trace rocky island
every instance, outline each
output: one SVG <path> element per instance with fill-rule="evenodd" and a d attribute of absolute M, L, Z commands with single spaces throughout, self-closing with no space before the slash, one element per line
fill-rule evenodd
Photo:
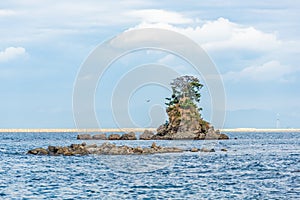
<path fill-rule="evenodd" d="M 203 119 L 200 112 L 202 109 L 197 106 L 200 100 L 200 90 L 203 86 L 199 81 L 199 79 L 192 76 L 182 76 L 173 80 L 171 84 L 172 94 L 170 98 L 166 98 L 166 111 L 168 115 L 168 121 L 157 128 L 157 132 L 155 135 L 153 132 L 146 130 L 139 137 L 140 140 L 219 140 L 230 139 L 227 135 L 221 133 L 217 130 L 208 122 Z M 177 153 L 187 151 L 179 148 L 175 147 L 165 147 L 157 146 L 155 142 L 153 142 L 150 148 L 130 147 L 125 145 L 121 146 L 105 142 L 99 146 L 95 144 L 91 145 L 86 145 L 86 143 L 78 144 L 74 144 L 64 147 L 50 146 L 46 149 L 42 148 L 38 148 L 28 151 L 28 154 L 39 155 L 63 155 L 67 156 L 76 155 L 86 155 L 90 154 L 107 155 L 121 155 L 144 154 L 167 153 Z M 134 132 L 129 132 L 122 135 L 116 134 L 111 134 L 107 137 L 104 133 L 94 135 L 86 134 L 79 134 L 77 137 L 78 140 L 138 140 Z M 188 151 L 195 152 L 201 151 L 204 152 L 214 152 L 214 149 L 201 149 L 193 148 Z"/>
<path fill-rule="evenodd" d="M 190 139 L 195 140 L 214 139 L 229 139 L 228 135 L 222 134 L 218 130 L 214 130 L 214 127 L 208 122 L 203 119 L 200 112 L 203 109 L 196 106 L 200 101 L 201 96 L 200 91 L 203 86 L 196 77 L 186 75 L 177 78 L 173 80 L 171 84 L 172 90 L 172 94 L 170 98 L 166 98 L 167 102 L 166 104 L 167 106 L 166 111 L 168 115 L 168 121 L 157 129 L 157 134 L 152 138 L 157 140 L 164 139 L 170 140 L 177 139 Z"/>

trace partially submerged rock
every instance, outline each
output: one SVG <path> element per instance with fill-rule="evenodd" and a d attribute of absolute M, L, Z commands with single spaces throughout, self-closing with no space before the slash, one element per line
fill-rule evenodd
<path fill-rule="evenodd" d="M 64 147 L 56 146 L 50 146 L 46 149 L 42 148 L 38 148 L 34 149 L 28 151 L 27 154 L 40 155 L 49 155 L 53 156 L 64 155 L 64 156 L 81 155 L 95 154 L 100 155 L 134 155 L 145 154 L 168 153 L 177 153 L 182 152 L 185 150 L 175 147 L 164 147 L 156 145 L 156 143 L 153 143 L 150 148 L 134 147 L 130 147 L 125 145 L 121 146 L 117 146 L 114 144 L 108 143 L 106 142 L 99 146 L 95 145 L 97 144 L 89 145 L 84 144 L 86 143 L 78 144 L 73 144 L 69 146 Z"/>
<path fill-rule="evenodd" d="M 80 140 L 91 140 L 92 138 L 93 137 L 89 134 L 79 134 L 78 136 L 77 134 L 77 139 Z"/>
<path fill-rule="evenodd" d="M 201 147 L 200 152 L 215 152 L 215 150 L 213 149 L 202 148 Z"/>
<path fill-rule="evenodd" d="M 96 134 L 92 136 L 92 139 L 95 140 L 107 140 L 106 134 L 102 133 L 103 134 Z"/>

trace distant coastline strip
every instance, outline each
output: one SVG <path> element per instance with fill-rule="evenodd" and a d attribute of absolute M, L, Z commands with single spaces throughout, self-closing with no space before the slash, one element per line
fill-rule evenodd
<path fill-rule="evenodd" d="M 143 132 L 147 130 L 155 132 L 157 128 L 113 128 L 93 129 L 75 129 L 69 128 L 71 129 L 0 129 L 0 133 L 11 133 L 15 132 L 26 133 L 69 133 L 67 132 L 74 133 L 78 133 L 76 132 L 83 133 L 91 133 L 108 132 L 106 133 L 113 132 Z M 282 129 L 270 129 L 246 128 L 235 128 L 231 129 L 220 129 L 221 132 L 300 132 L 300 128 L 294 129 L 296 128 Z"/>
<path fill-rule="evenodd" d="M 30 133 L 34 132 L 35 133 L 44 133 L 42 132 L 49 133 L 69 133 L 67 132 L 73 133 L 73 132 L 77 133 L 78 132 L 83 133 L 87 133 L 110 132 L 143 132 L 146 130 L 152 131 L 156 131 L 156 128 L 115 128 L 91 129 L 74 129 L 71 128 L 67 129 L 0 129 L 0 132 L 7 133 L 13 132 Z"/>

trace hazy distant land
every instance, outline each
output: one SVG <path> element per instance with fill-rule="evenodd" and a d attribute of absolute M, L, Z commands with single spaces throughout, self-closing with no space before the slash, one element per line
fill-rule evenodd
<path fill-rule="evenodd" d="M 144 130 L 155 131 L 156 131 L 156 128 L 112 128 L 92 129 L 73 129 L 69 128 L 71 129 L 0 129 L 0 132 L 4 133 L 19 132 L 27 133 L 34 132 L 43 132 L 47 133 L 54 132 L 60 133 L 71 132 L 86 132 L 88 133 L 99 132 L 143 132 Z M 300 128 L 291 128 L 285 129 L 277 128 L 271 129 L 273 128 L 264 128 L 266 129 L 258 128 L 232 128 L 230 129 L 220 129 L 221 132 L 300 132 Z"/>

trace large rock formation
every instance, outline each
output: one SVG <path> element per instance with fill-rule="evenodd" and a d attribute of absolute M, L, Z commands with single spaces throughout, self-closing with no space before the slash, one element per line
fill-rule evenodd
<path fill-rule="evenodd" d="M 215 140 L 230 139 L 227 135 L 219 133 L 219 130 L 214 130 L 214 127 L 208 122 L 202 119 L 198 109 L 196 105 L 192 103 L 188 98 L 182 98 L 178 103 L 169 106 L 166 110 L 169 118 L 168 122 L 158 127 L 156 135 L 152 137 L 152 139 L 163 140 L 183 140 L 187 139 L 200 140 L 208 139 L 209 140 Z"/>

